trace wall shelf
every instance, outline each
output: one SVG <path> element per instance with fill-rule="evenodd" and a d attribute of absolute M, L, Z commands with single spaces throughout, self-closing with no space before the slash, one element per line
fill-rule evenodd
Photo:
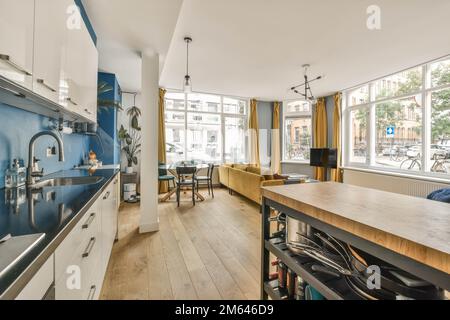
<path fill-rule="evenodd" d="M 62 119 L 66 121 L 79 122 L 93 122 L 81 115 L 71 111 L 58 104 L 43 97 L 26 88 L 25 88 L 2 76 L 0 76 L 0 103 L 6 104 L 27 111 L 54 119 Z"/>

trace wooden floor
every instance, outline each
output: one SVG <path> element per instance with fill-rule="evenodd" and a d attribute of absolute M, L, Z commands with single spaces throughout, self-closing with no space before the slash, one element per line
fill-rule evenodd
<path fill-rule="evenodd" d="M 123 204 L 119 216 L 119 241 L 115 243 L 102 290 L 101 299 L 259 299 L 260 267 L 260 221 L 259 206 L 235 194 L 231 197 L 225 189 L 215 189 L 215 200 L 207 196 L 205 202 L 198 203 L 193 208 L 189 195 L 184 195 L 179 209 L 174 200 L 159 205 L 160 223 L 160 232 L 145 234 L 138 234 L 139 214 L 139 205 Z M 207 191 L 201 190 L 202 195 L 207 195 Z"/>

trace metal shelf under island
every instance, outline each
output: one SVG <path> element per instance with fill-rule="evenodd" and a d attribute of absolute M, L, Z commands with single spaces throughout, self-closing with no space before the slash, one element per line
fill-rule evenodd
<path fill-rule="evenodd" d="M 280 289 L 278 280 L 270 273 L 271 255 L 313 288 L 323 299 L 340 300 L 385 299 L 444 299 L 445 291 L 450 289 L 450 240 L 447 236 L 450 229 L 450 205 L 423 199 L 343 184 L 329 182 L 325 183 L 263 187 L 262 233 L 261 254 L 262 254 L 261 299 L 269 299 L 277 300 L 290 299 L 284 284 Z M 271 234 L 270 227 L 274 211 L 309 225 L 330 247 L 342 247 L 342 259 L 349 258 L 348 268 L 333 270 L 333 264 L 321 264 L 315 255 L 298 254 L 289 249 L 286 242 L 286 237 L 278 232 Z M 366 288 L 360 282 L 365 270 L 352 269 L 354 259 L 352 253 L 363 261 L 356 251 L 365 257 L 372 265 L 381 266 L 381 288 Z M 336 240 L 334 246 L 324 238 Z M 433 235 L 429 237 L 429 230 L 433 230 Z"/>

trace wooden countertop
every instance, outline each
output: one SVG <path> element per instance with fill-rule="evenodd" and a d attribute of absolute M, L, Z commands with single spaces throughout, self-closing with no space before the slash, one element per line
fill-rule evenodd
<path fill-rule="evenodd" d="M 329 182 L 323 183 L 262 187 L 263 196 L 274 201 L 365 239 L 442 271 L 450 274 L 450 204 L 443 203 L 430 200 L 339 183 Z"/>

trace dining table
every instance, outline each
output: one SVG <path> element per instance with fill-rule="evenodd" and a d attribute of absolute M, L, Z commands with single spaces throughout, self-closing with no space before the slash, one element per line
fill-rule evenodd
<path fill-rule="evenodd" d="M 192 163 L 189 162 L 185 163 L 179 163 L 165 164 L 161 164 L 157 167 L 162 170 L 166 170 L 172 174 L 177 180 L 178 176 L 176 172 L 177 167 L 196 167 L 197 171 L 197 172 L 202 169 L 206 169 L 208 168 L 208 164 L 204 163 Z M 164 196 L 159 199 L 159 202 L 164 202 L 168 201 L 171 197 L 171 196 L 175 194 L 177 189 L 173 187 L 173 189 L 168 191 Z M 205 199 L 194 187 L 194 193 L 197 198 L 201 201 L 204 201 Z"/>

